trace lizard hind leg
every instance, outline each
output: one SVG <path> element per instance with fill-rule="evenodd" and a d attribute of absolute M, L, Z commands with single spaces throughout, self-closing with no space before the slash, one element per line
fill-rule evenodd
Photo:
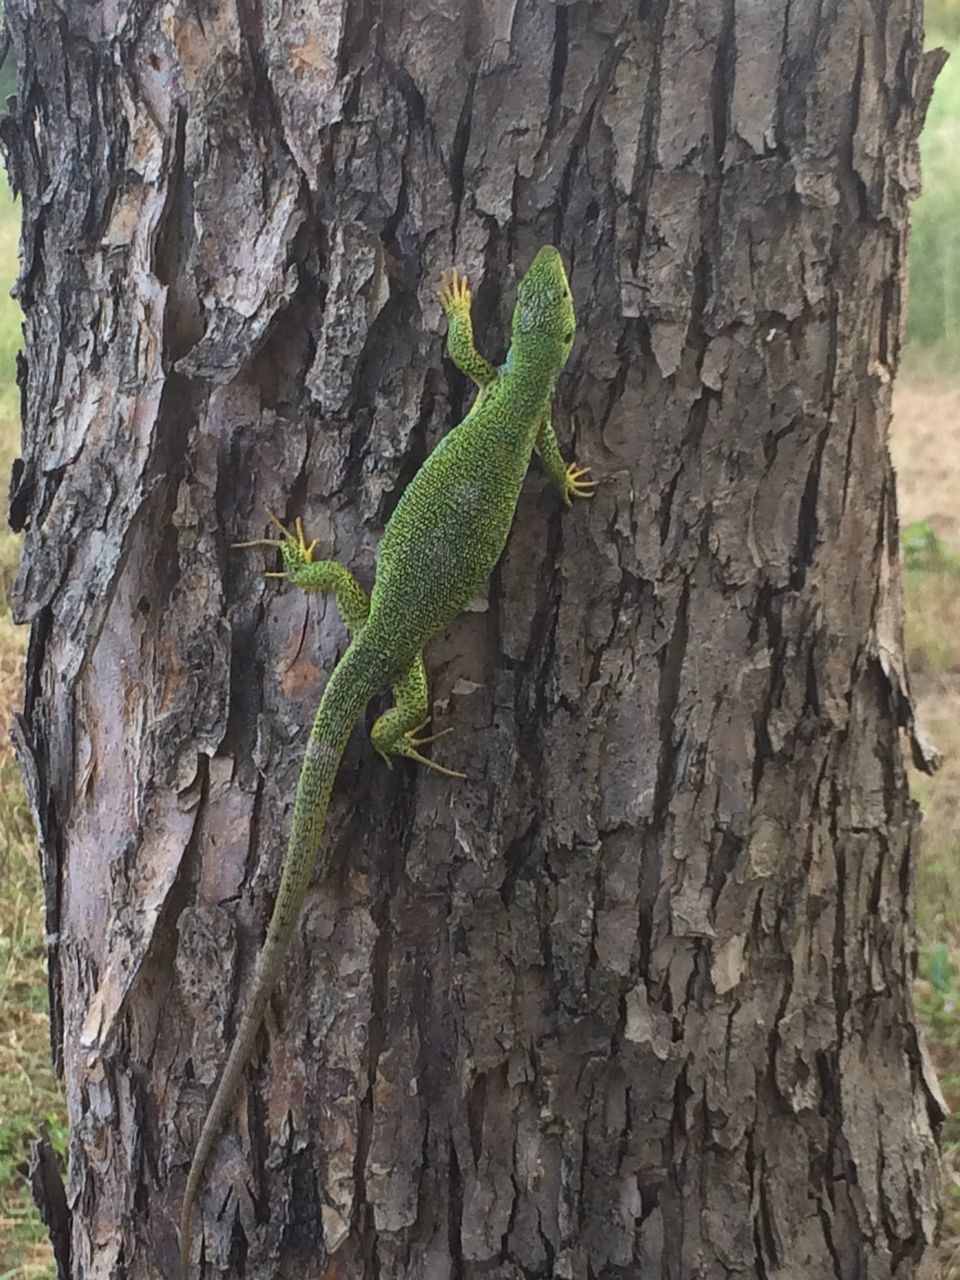
<path fill-rule="evenodd" d="M 391 755 L 409 758 L 450 778 L 464 778 L 464 774 L 448 769 L 422 755 L 420 748 L 451 731 L 447 730 L 425 736 L 420 736 L 430 719 L 427 681 L 422 657 L 418 656 L 405 674 L 392 688 L 395 705 L 378 718 L 371 732 L 371 740 L 374 747 L 389 765 Z"/>

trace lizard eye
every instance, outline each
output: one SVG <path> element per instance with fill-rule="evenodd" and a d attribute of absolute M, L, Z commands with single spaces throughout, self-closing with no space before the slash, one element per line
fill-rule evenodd
<path fill-rule="evenodd" d="M 564 334 L 563 339 L 563 343 L 568 343 L 572 342 L 573 336 L 573 331 L 571 330 Z"/>

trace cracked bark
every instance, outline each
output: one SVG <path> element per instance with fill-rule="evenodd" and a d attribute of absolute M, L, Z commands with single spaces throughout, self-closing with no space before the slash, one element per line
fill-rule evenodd
<path fill-rule="evenodd" d="M 22 72 L 1 136 L 23 201 L 24 445 L 10 512 L 26 533 L 16 609 L 33 626 L 19 745 L 43 848 L 55 1054 L 65 1073 L 71 1120 L 69 1227 L 74 1277 L 172 1275 L 184 1172 L 269 912 L 305 731 L 344 636 L 330 606 L 263 580 L 264 558 L 228 545 L 263 532 L 263 508 L 306 515 L 310 531 L 369 582 L 376 541 L 406 479 L 467 403 L 464 384 L 442 359 L 437 281 L 450 261 L 473 276 L 480 344 L 500 359 L 518 270 L 550 239 L 569 259 L 581 330 L 556 410 L 560 435 L 604 480 L 594 502 L 566 515 L 537 473 L 528 483 L 508 550 L 487 594 L 427 654 L 438 721 L 458 731 L 442 758 L 470 774 L 465 784 L 378 765 L 360 733 L 346 756 L 330 819 L 331 871 L 313 890 L 233 1120 L 211 1160 L 202 1206 L 206 1275 L 366 1277 L 911 1277 L 930 1274 L 940 1110 L 912 1014 L 912 820 L 898 738 L 914 734 L 901 656 L 895 494 L 885 435 L 902 318 L 901 277 L 918 130 L 937 62 L 922 57 L 917 3 L 893 2 L 461 3 L 368 6 L 349 0 L 91 5 L 7 0 L 6 16 Z"/>

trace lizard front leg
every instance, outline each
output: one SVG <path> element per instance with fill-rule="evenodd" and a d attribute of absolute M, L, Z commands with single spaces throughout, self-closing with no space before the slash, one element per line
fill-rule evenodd
<path fill-rule="evenodd" d="M 590 467 L 578 467 L 575 462 L 565 463 L 550 418 L 546 417 L 539 429 L 535 444 L 536 450 L 551 481 L 558 490 L 567 505 L 571 505 L 574 497 L 587 498 L 592 497 L 597 481 L 588 478 Z"/>
<path fill-rule="evenodd" d="M 454 364 L 482 390 L 496 378 L 498 370 L 477 352 L 474 342 L 471 313 L 472 296 L 467 278 L 454 269 L 445 274 L 439 297 L 448 321 L 447 351 Z"/>
<path fill-rule="evenodd" d="M 450 729 L 426 736 L 418 736 L 430 719 L 427 679 L 422 657 L 418 656 L 402 679 L 393 686 L 395 705 L 378 718 L 371 732 L 371 740 L 374 747 L 389 765 L 391 755 L 398 755 L 415 761 L 448 777 L 463 778 L 464 774 L 446 768 L 423 756 L 419 748 L 445 735 Z"/>
<path fill-rule="evenodd" d="M 261 539 L 234 544 L 237 548 L 260 546 L 275 547 L 281 551 L 284 567 L 283 572 L 270 572 L 264 576 L 285 579 L 309 592 L 334 594 L 338 610 L 348 631 L 353 634 L 363 626 L 369 614 L 369 598 L 351 571 L 336 561 L 313 559 L 317 539 L 307 543 L 302 520 L 298 516 L 294 523 L 294 530 L 288 530 L 272 512 L 267 513 L 282 535 L 281 539 Z"/>

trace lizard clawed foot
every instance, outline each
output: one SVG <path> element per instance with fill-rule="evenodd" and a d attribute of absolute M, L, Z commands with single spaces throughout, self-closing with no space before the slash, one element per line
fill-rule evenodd
<path fill-rule="evenodd" d="M 569 507 L 574 497 L 583 498 L 591 498 L 599 481 L 584 478 L 590 474 L 591 468 L 577 466 L 574 462 L 567 465 L 565 478 L 566 486 L 564 496 L 564 500 Z"/>
<path fill-rule="evenodd" d="M 418 725 L 404 735 L 407 742 L 416 747 L 427 745 L 453 732 L 453 728 L 449 726 L 444 729 L 423 737 L 416 737 L 430 722 L 429 716 Z"/>
<path fill-rule="evenodd" d="M 466 779 L 466 774 L 449 769 L 422 755 L 420 748 L 445 736 L 454 731 L 450 727 L 426 736 L 417 736 L 429 722 L 429 717 L 416 727 L 405 732 L 400 740 L 389 748 L 389 752 L 414 761 L 447 777 L 458 779 Z M 378 747 L 378 751 L 389 767 L 393 767 L 388 752 Z"/>
<path fill-rule="evenodd" d="M 471 293 L 468 278 L 460 274 L 455 267 L 443 274 L 439 298 L 444 310 L 448 315 L 452 311 L 465 311 L 469 313 L 471 305 Z"/>
<path fill-rule="evenodd" d="M 260 539 L 230 544 L 235 549 L 263 547 L 280 549 L 286 569 L 282 572 L 268 572 L 263 576 L 275 578 L 288 578 L 290 570 L 300 565 L 313 563 L 315 550 L 319 543 L 319 539 L 314 539 L 308 543 L 302 519 L 298 516 L 295 520 L 293 530 L 288 529 L 273 512 L 267 509 L 267 514 L 272 523 L 276 525 L 282 535 L 281 539 Z"/>
<path fill-rule="evenodd" d="M 315 550 L 319 543 L 319 539 L 313 539 L 308 545 L 302 518 L 297 516 L 294 523 L 295 534 L 286 528 L 274 513 L 267 509 L 267 515 L 280 530 L 284 536 L 284 545 L 291 550 L 298 554 L 303 563 L 309 564 L 313 562 Z"/>
<path fill-rule="evenodd" d="M 448 778 L 461 780 L 466 778 L 466 774 L 459 771 L 452 770 L 422 755 L 408 738 L 406 748 L 398 750 L 399 754 L 439 773 Z M 437 734 L 422 740 L 422 743 L 433 741 L 436 737 L 445 736 L 442 734 Z"/>

